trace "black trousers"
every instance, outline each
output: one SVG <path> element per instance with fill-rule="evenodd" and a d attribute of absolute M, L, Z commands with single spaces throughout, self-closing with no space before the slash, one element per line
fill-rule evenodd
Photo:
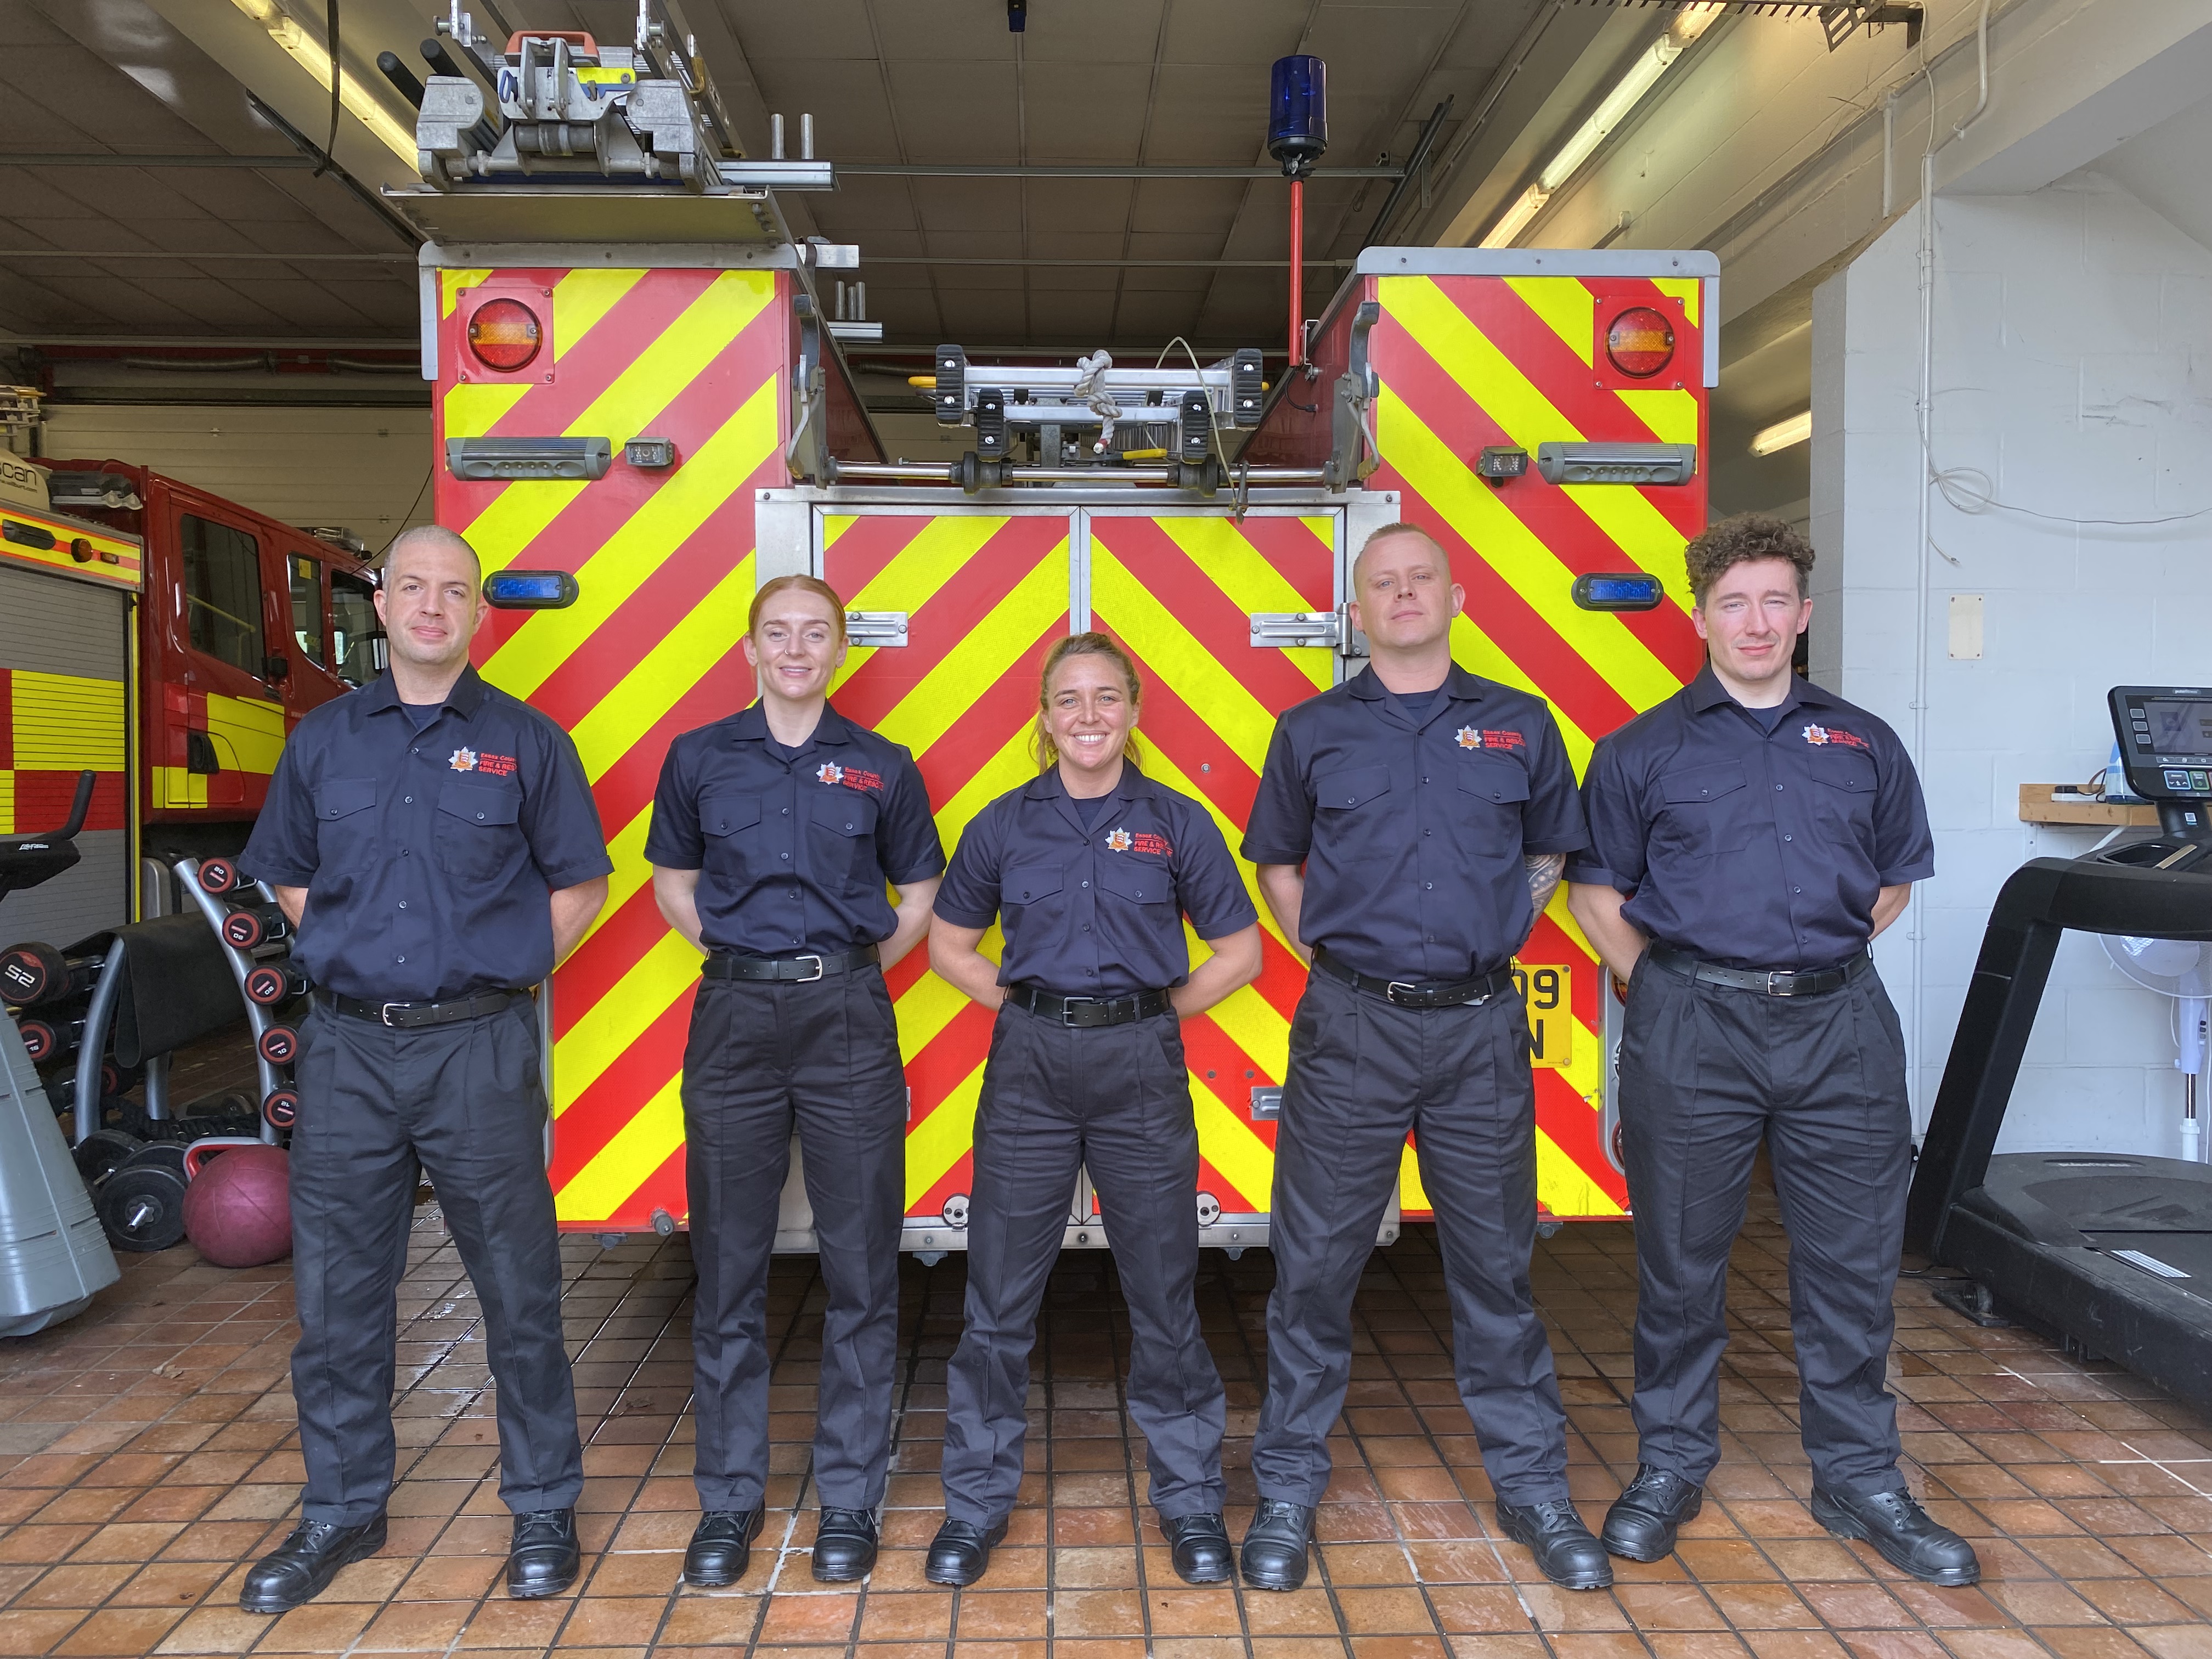
<path fill-rule="evenodd" d="M 1331 1475 L 1328 1437 L 1340 1412 L 1351 1372 L 1352 1300 L 1399 1175 L 1406 1135 L 1414 1133 L 1424 1184 L 1433 1206 L 1452 1314 L 1455 1377 L 1496 1494 L 1509 1504 L 1526 1504 L 1567 1497 L 1565 1423 L 1547 1334 L 1532 1305 L 1528 1273 L 1537 1203 L 1534 1097 L 1525 1007 L 1510 992 L 1476 1007 L 1405 1010 L 1316 972 L 1295 1014 L 1275 1153 L 1271 1241 L 1278 1277 L 1267 1308 L 1268 1385 L 1251 1457 L 1261 1496 L 1310 1506 L 1319 1503 Z"/>
<path fill-rule="evenodd" d="M 1884 1386 L 1910 1166 L 1910 1120 L 1899 1023 L 1877 975 L 1870 972 L 1826 995 L 1778 997 L 1704 984 L 1657 966 L 1646 957 L 1632 975 L 1620 1054 L 1620 1116 L 1639 1263 L 1633 1407 L 1642 1461 L 1702 1483 L 1721 1455 L 1717 1374 L 1727 1339 L 1726 1276 L 1730 1248 L 1742 1224 L 1755 1150 L 1765 1139 L 1790 1247 L 1789 1277 L 1803 1442 L 1820 1486 L 1856 1495 L 1903 1489 L 1894 1401 Z"/>
<path fill-rule="evenodd" d="M 427 1172 L 483 1312 L 500 1439 L 502 1499 L 516 1512 L 574 1507 L 582 1488 L 582 1463 L 570 1369 L 562 1331 L 559 1237 L 544 1162 L 546 1115 L 535 1013 L 526 1003 L 498 1013 L 444 1026 L 399 1030 L 318 1007 L 306 1024 L 295 1073 L 301 1102 L 289 1159 L 295 1293 L 301 1332 L 291 1364 L 306 1472 L 305 1520 L 357 1525 L 382 1510 L 393 1484 L 396 1449 L 390 1410 L 395 1374 L 396 1291 L 404 1270 L 419 1172 Z"/>
<path fill-rule="evenodd" d="M 898 1260 L 902 1220 L 907 1097 L 892 1006 L 880 971 L 871 966 L 807 982 L 702 980 L 691 1017 L 683 1085 L 691 1243 L 697 1277 L 693 1317 L 697 1493 L 704 1510 L 743 1510 L 761 1505 L 769 1461 L 771 1357 L 764 1323 L 768 1273 L 795 1127 L 828 1299 L 823 1324 L 812 1471 L 823 1506 L 872 1510 L 884 1501 L 897 1351 Z"/>
<path fill-rule="evenodd" d="M 1195 1201 L 1198 1145 L 1179 1027 L 1171 1013 L 1113 1027 L 1073 1030 L 1010 1006 L 997 1016 L 975 1121 L 964 1329 L 949 1367 L 942 1474 L 948 1518 L 994 1526 L 1012 1510 L 1022 1476 L 1030 1350 L 1044 1285 L 1060 1252 L 1079 1165 L 1095 1184 L 1131 1322 L 1128 1415 L 1146 1437 L 1151 1501 L 1164 1519 L 1222 1510 L 1224 1494 L 1219 1454 L 1226 1419 L 1224 1389 L 1201 1332 L 1193 1293 L 1199 1250 Z"/>

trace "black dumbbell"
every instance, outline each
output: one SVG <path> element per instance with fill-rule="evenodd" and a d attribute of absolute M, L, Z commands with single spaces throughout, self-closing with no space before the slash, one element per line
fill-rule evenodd
<path fill-rule="evenodd" d="M 273 1089 L 264 1098 L 262 1107 L 262 1117 L 270 1127 L 279 1130 L 289 1130 L 296 1123 L 299 1107 L 299 1097 L 296 1090 L 288 1086 Z"/>
<path fill-rule="evenodd" d="M 290 934 L 290 925 L 278 908 L 273 905 L 256 905 L 234 908 L 224 917 L 220 932 L 226 943 L 245 951 L 264 944 L 284 939 Z"/>
<path fill-rule="evenodd" d="M 129 1154 L 100 1182 L 94 1194 L 94 1206 L 111 1243 L 118 1249 L 139 1253 L 167 1249 L 183 1240 L 185 1233 L 183 1213 L 187 1180 L 184 1165 L 185 1147 L 170 1143 L 151 1143 Z"/>
<path fill-rule="evenodd" d="M 256 967 L 245 976 L 244 991 L 248 1000 L 259 1006 L 274 1007 L 306 993 L 309 984 L 303 972 L 290 963 L 270 963 Z"/>
<path fill-rule="evenodd" d="M 81 1017 L 72 1019 L 52 1021 L 28 1018 L 19 1021 L 19 1029 L 29 1059 L 36 1065 L 44 1066 L 74 1053 L 82 1040 L 87 1021 Z"/>
<path fill-rule="evenodd" d="M 143 1142 L 122 1130 L 101 1128 L 76 1145 L 73 1150 L 74 1163 L 88 1188 L 97 1188 L 118 1167 L 142 1149 Z"/>
<path fill-rule="evenodd" d="M 98 957 L 68 957 L 49 945 L 33 941 L 15 945 L 0 952 L 0 1000 L 23 1007 L 52 1003 L 89 989 L 101 965 Z"/>
<path fill-rule="evenodd" d="M 204 860 L 199 866 L 198 879 L 202 890 L 212 895 L 222 895 L 249 884 L 233 860 L 217 856 Z"/>
<path fill-rule="evenodd" d="M 289 1024 L 276 1024 L 265 1028 L 258 1040 L 257 1051 L 263 1060 L 274 1066 L 289 1066 L 296 1056 L 299 1046 L 298 1032 Z"/>

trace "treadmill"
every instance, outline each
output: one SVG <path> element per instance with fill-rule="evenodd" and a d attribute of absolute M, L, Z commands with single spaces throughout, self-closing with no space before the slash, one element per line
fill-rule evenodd
<path fill-rule="evenodd" d="M 1994 906 L 1912 1178 L 1904 1246 L 1972 1276 L 1938 1291 L 1940 1299 L 1985 1325 L 2016 1322 L 2054 1333 L 2076 1349 L 2120 1364 L 2203 1411 L 2212 1412 L 2212 1164 L 2091 1151 L 1992 1154 L 2061 933 L 2067 929 L 2124 937 L 2212 943 L 2212 688 L 2119 686 L 2108 696 L 2129 787 L 2159 807 L 2161 833 L 2071 860 L 2034 859 L 2006 880 Z"/>

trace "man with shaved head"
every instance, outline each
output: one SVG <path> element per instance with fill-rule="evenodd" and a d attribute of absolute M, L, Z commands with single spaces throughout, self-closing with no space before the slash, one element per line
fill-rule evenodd
<path fill-rule="evenodd" d="M 428 526 L 403 532 L 383 556 L 375 605 L 389 643 L 389 669 L 373 684 L 307 714 L 288 740 L 241 865 L 271 887 L 298 934 L 293 956 L 313 985 L 295 1069 L 300 1105 L 289 1157 L 295 1291 L 301 1334 L 291 1366 L 307 1478 L 300 1525 L 246 1577 L 240 1601 L 248 1612 L 279 1613 L 317 1595 L 345 1565 L 381 1548 L 397 1454 L 390 1407 L 395 1372 L 396 1303 L 420 1175 L 428 1174 L 482 1308 L 500 1432 L 502 1498 L 515 1515 L 507 1585 L 515 1597 L 554 1595 L 572 1583 L 580 1565 L 574 1512 L 583 1480 L 573 1389 L 561 1323 L 558 1233 L 544 1163 L 544 1100 L 535 988 L 574 946 L 605 902 L 611 866 L 589 787 L 572 742 L 549 718 L 483 682 L 467 659 L 485 615 L 477 553 L 453 531 Z"/>
<path fill-rule="evenodd" d="M 1304 1578 L 1316 1509 L 1331 1478 L 1328 1437 L 1345 1401 L 1352 1357 L 1351 1304 L 1398 1181 L 1406 1137 L 1412 1131 L 1436 1221 L 1452 1312 L 1456 1382 L 1474 1427 L 1505 1535 L 1531 1548 L 1543 1573 L 1562 1587 L 1595 1589 L 1612 1582 L 1606 1553 L 1580 1519 L 1568 1494 L 1565 1418 L 1546 1333 L 1532 1306 L 1528 1274 L 1537 1202 L 1530 1033 L 1510 965 L 1559 881 L 1565 855 L 1589 844 L 1572 771 L 1553 719 L 1542 700 L 1470 674 L 1452 661 L 1449 631 L 1465 599 L 1437 539 L 1413 525 L 1392 524 L 1371 534 L 1353 564 L 1350 619 L 1367 635 L 1371 665 L 1344 684 L 1290 709 L 1279 720 L 1243 847 L 1283 937 L 1315 969 L 1294 1017 L 1277 1138 L 1270 1239 L 1278 1272 L 1267 1312 L 1268 1387 L 1250 1453 L 1260 1502 L 1242 1547 L 1243 1580 L 1255 1589 L 1296 1589 Z"/>

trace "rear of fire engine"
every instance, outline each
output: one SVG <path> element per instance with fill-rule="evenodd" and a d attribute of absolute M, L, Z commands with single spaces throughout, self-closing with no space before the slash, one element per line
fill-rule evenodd
<path fill-rule="evenodd" d="M 1097 627 L 1122 641 L 1143 672 L 1147 771 L 1206 804 L 1237 846 L 1277 714 L 1364 665 L 1344 611 L 1351 558 L 1371 529 L 1403 518 L 1437 534 L 1468 594 L 1454 652 L 1468 668 L 1546 697 L 1579 767 L 1598 737 L 1674 692 L 1698 665 L 1680 550 L 1704 522 L 1707 391 L 1716 377 L 1716 260 L 1708 253 L 1368 249 L 1312 332 L 1311 358 L 1263 386 L 1258 350 L 1180 368 L 994 368 L 943 345 L 927 392 L 940 422 L 973 432 L 973 448 L 952 465 L 884 462 L 817 292 L 817 272 L 857 263 L 857 252 L 790 238 L 775 191 L 834 186 L 825 162 L 744 158 L 664 0 L 645 0 L 635 41 L 619 46 L 575 33 L 489 41 L 454 34 L 469 70 L 428 83 L 418 130 L 424 185 L 392 198 L 423 230 L 424 373 L 436 384 L 436 517 L 478 549 L 495 613 L 477 642 L 482 672 L 568 729 L 592 779 L 617 866 L 608 907 L 546 1000 L 555 1188 L 563 1226 L 605 1234 L 681 1226 L 685 1214 L 679 1069 L 698 957 L 658 915 L 642 853 L 655 778 L 671 738 L 743 705 L 754 691 L 738 644 L 757 582 L 787 571 L 820 574 L 847 598 L 853 649 L 832 693 L 839 708 L 915 753 L 949 849 L 981 805 L 1028 777 L 1037 657 L 1055 636 Z M 1609 1093 L 1615 997 L 1561 902 L 1553 903 L 1519 963 L 1537 1050 L 1540 1203 L 1553 1218 L 1620 1216 L 1626 1206 Z M 1203 1154 L 1196 1205 L 1206 1243 L 1236 1249 L 1267 1242 L 1275 1116 L 1304 969 L 1270 927 L 1261 978 L 1185 1028 Z M 914 954 L 890 975 L 910 1087 L 906 1247 L 927 1253 L 962 1248 L 988 1020 Z M 1071 1194 L 1066 1243 L 1102 1246 L 1105 1230 L 1087 1185 Z M 811 1221 L 794 1166 L 779 1247 L 809 1249 Z M 1405 1215 L 1428 1212 L 1410 1153 L 1401 1186 Z"/>

